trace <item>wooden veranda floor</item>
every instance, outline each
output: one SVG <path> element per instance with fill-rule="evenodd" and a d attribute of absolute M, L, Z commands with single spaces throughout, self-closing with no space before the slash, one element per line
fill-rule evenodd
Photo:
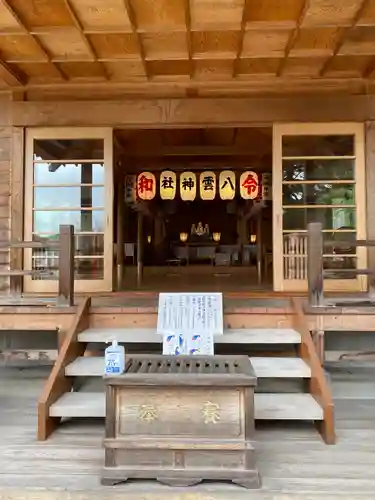
<path fill-rule="evenodd" d="M 304 427 L 296 424 L 258 427 L 256 434 L 257 460 L 263 483 L 262 490 L 250 491 L 223 483 L 208 483 L 187 489 L 172 489 L 151 481 L 132 482 L 115 488 L 101 487 L 99 478 L 103 457 L 101 442 L 103 435 L 103 424 L 99 422 L 76 423 L 63 425 L 47 442 L 36 442 L 36 401 L 40 394 L 49 369 L 40 367 L 23 369 L 1 367 L 0 375 L 0 497 L 9 500 L 17 499 L 80 500 L 130 499 L 155 500 L 222 500 L 226 499 L 289 500 L 373 499 L 375 490 L 375 386 L 374 379 L 375 369 L 335 369 L 330 372 L 335 402 L 338 440 L 336 445 L 326 446 L 311 425 Z"/>

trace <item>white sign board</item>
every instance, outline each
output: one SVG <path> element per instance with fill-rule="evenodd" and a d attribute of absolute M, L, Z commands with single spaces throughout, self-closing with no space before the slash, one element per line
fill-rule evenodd
<path fill-rule="evenodd" d="M 223 302 L 221 293 L 160 293 L 159 298 L 157 333 L 163 335 L 163 354 L 204 354 L 208 355 L 213 354 L 213 339 L 214 335 L 223 335 Z"/>

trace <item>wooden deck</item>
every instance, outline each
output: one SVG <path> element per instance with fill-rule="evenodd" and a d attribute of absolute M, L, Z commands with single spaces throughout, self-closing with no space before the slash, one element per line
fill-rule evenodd
<path fill-rule="evenodd" d="M 222 500 L 226 499 L 287 500 L 373 499 L 375 488 L 375 418 L 375 369 L 331 369 L 330 373 L 335 401 L 338 444 L 331 446 L 325 445 L 311 425 L 304 426 L 294 422 L 259 426 L 256 433 L 257 459 L 264 487 L 258 491 L 249 491 L 224 483 L 208 483 L 187 489 L 171 489 L 150 481 L 133 482 L 116 488 L 101 487 L 99 475 L 103 461 L 102 441 L 104 429 L 101 421 L 67 423 L 59 428 L 48 441 L 41 443 L 36 441 L 36 403 L 48 373 L 48 368 L 28 368 L 23 370 L 10 367 L 0 369 L 0 497 L 8 500 L 31 499 L 66 500 L 81 499 L 170 500 Z"/>

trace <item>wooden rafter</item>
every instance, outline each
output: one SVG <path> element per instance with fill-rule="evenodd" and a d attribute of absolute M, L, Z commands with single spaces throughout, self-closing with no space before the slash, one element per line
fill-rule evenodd
<path fill-rule="evenodd" d="M 244 0 L 240 30 L 236 51 L 236 54 L 235 59 L 233 65 L 233 71 L 232 76 L 235 77 L 237 76 L 239 69 L 239 63 L 241 55 L 243 48 L 245 35 L 246 25 L 246 18 L 248 2 L 247 0 Z"/>
<path fill-rule="evenodd" d="M 191 13 L 190 0 L 184 0 L 185 17 L 186 31 L 186 40 L 188 53 L 189 63 L 189 69 L 190 77 L 191 79 L 194 75 L 194 64 L 192 50 L 191 26 Z"/>
<path fill-rule="evenodd" d="M 123 0 L 125 8 L 127 12 L 129 19 L 132 31 L 136 38 L 137 42 L 138 49 L 142 62 L 145 74 L 148 80 L 150 78 L 144 49 L 141 37 L 138 31 L 138 25 L 135 11 L 132 4 L 131 5 L 131 0 Z"/>
<path fill-rule="evenodd" d="M 373 79 L 375 76 L 375 57 L 373 57 L 370 62 L 365 69 L 363 75 L 364 78 L 369 79 Z"/>
<path fill-rule="evenodd" d="M 289 56 L 291 51 L 292 50 L 297 39 L 301 28 L 302 23 L 305 17 L 307 11 L 310 5 L 310 0 L 305 0 L 302 6 L 297 19 L 295 28 L 293 29 L 289 38 L 287 42 L 283 59 L 281 61 L 277 70 L 277 76 L 282 76 Z"/>
<path fill-rule="evenodd" d="M 27 79 L 24 77 L 20 75 L 12 69 L 11 69 L 7 63 L 1 59 L 0 60 L 0 74 L 3 73 L 5 82 L 10 86 L 23 86 L 27 83 Z"/>
<path fill-rule="evenodd" d="M 69 12 L 71 17 L 83 40 L 91 56 L 98 65 L 99 65 L 106 80 L 110 79 L 107 69 L 104 63 L 98 60 L 98 56 L 95 49 L 88 36 L 85 34 L 83 26 L 74 8 L 69 0 L 64 0 L 66 7 Z"/>
<path fill-rule="evenodd" d="M 347 36 L 352 29 L 356 26 L 363 13 L 369 4 L 370 0 L 362 0 L 351 22 L 350 26 L 341 29 L 341 33 L 340 34 L 332 55 L 327 60 L 324 64 L 320 71 L 319 76 L 324 76 L 327 71 L 343 45 Z"/>
<path fill-rule="evenodd" d="M 52 57 L 48 50 L 40 40 L 40 39 L 31 32 L 26 25 L 19 15 L 8 2 L 8 0 L 0 0 L 17 22 L 24 33 L 30 35 L 43 53 L 44 53 L 47 61 L 54 66 L 56 70 L 64 80 L 69 80 L 69 78 L 55 62 L 53 62 Z"/>

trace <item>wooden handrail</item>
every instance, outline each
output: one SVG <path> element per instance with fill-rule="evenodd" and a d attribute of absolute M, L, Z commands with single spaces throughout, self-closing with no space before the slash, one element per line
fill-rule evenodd
<path fill-rule="evenodd" d="M 86 347 L 86 343 L 80 343 L 77 339 L 80 332 L 89 327 L 89 311 L 91 304 L 91 297 L 86 297 L 78 307 L 71 325 L 64 337 L 62 343 L 58 356 L 45 385 L 42 393 L 38 401 L 38 440 L 46 440 L 49 435 L 54 431 L 60 422 L 60 418 L 52 417 L 49 414 L 49 410 L 52 404 L 63 394 L 71 391 L 73 379 L 65 376 L 65 367 L 78 357 L 83 355 Z"/>
<path fill-rule="evenodd" d="M 375 247 L 375 240 L 361 240 L 349 241 L 345 240 L 331 241 L 324 241 L 323 238 L 322 224 L 318 222 L 313 222 L 308 224 L 307 229 L 307 267 L 308 289 L 309 305 L 312 307 L 324 306 L 324 277 L 328 277 L 344 275 L 356 275 L 371 276 L 373 280 L 375 275 L 375 270 L 369 268 L 361 269 L 351 269 L 347 268 L 341 269 L 323 269 L 324 248 L 328 246 L 347 247 Z M 340 252 L 336 255 L 340 258 Z"/>
<path fill-rule="evenodd" d="M 36 236 L 36 241 L 24 241 L 0 242 L 0 248 L 6 248 L 15 250 L 34 249 L 45 249 L 54 250 L 59 252 L 58 296 L 58 305 L 66 307 L 74 306 L 74 226 L 70 225 L 60 225 L 59 232 L 59 241 L 51 241 Z M 46 271 L 18 269 L 10 269 L 8 270 L 1 270 L 1 276 L 6 276 L 10 278 L 10 288 L 14 295 L 21 296 L 22 286 L 21 278 L 29 275 L 42 276 Z"/>
<path fill-rule="evenodd" d="M 309 391 L 321 406 L 324 413 L 324 420 L 316 422 L 317 427 L 324 440 L 328 444 L 334 444 L 336 440 L 335 434 L 334 417 L 334 405 L 331 391 L 314 344 L 309 328 L 307 320 L 304 313 L 301 299 L 291 298 L 292 306 L 294 311 L 293 322 L 295 330 L 299 332 L 301 336 L 301 343 L 299 348 L 300 352 L 300 357 L 310 366 L 311 372 L 311 377 L 309 383 Z"/>

